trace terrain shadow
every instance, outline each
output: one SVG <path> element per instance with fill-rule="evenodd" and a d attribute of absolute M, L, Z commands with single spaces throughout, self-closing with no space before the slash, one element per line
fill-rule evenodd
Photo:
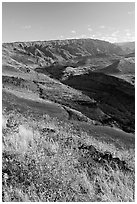
<path fill-rule="evenodd" d="M 134 132 L 134 128 L 135 128 L 134 124 L 135 118 L 134 119 L 135 103 L 135 99 L 134 86 L 127 82 L 121 79 L 112 76 L 108 76 L 104 74 L 100 73 L 95 73 L 91 72 L 93 73 L 76 76 L 72 76 L 62 82 L 74 88 L 82 91 L 83 93 L 91 98 L 94 98 L 97 102 L 99 107 L 105 113 L 110 116 L 113 121 L 117 123 L 117 125 L 125 131 L 128 132 Z"/>

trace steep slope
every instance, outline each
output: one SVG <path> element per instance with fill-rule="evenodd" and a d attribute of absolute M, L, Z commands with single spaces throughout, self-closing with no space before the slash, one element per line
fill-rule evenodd
<path fill-rule="evenodd" d="M 135 103 L 134 86 L 127 82 L 121 79 L 116 78 L 116 77 L 105 75 L 101 73 L 89 73 L 91 74 L 87 74 L 78 76 L 74 76 L 70 77 L 64 81 L 62 82 L 74 88 L 82 91 L 83 93 L 96 100 L 100 109 L 105 113 L 110 116 L 111 120 L 113 121 L 124 130 L 127 131 L 134 131 L 134 114 L 135 110 L 134 109 Z"/>
<path fill-rule="evenodd" d="M 32 42 L 3 44 L 3 56 L 2 79 L 3 90 L 2 95 L 2 106 L 3 110 L 2 127 L 2 198 L 3 202 L 106 202 L 114 201 L 121 202 L 130 202 L 135 200 L 134 190 L 135 180 L 135 158 L 134 111 L 134 86 L 124 80 L 111 76 L 107 74 L 93 72 L 104 68 L 113 64 L 117 60 L 123 59 L 122 53 L 120 48 L 109 43 L 95 40 L 83 39 L 85 40 L 75 40 L 40 42 Z"/>
<path fill-rule="evenodd" d="M 21 112 L 25 105 L 26 109 L 33 113 L 33 105 L 37 111 L 42 114 L 47 113 L 52 116 L 61 117 L 65 120 L 66 119 L 72 120 L 72 119 L 81 121 L 89 121 L 89 117 L 92 123 L 101 124 L 100 122 L 106 119 L 107 115 L 106 115 L 99 109 L 95 100 L 90 98 L 82 93 L 82 92 L 69 87 L 56 80 L 50 78 L 50 77 L 40 74 L 20 74 L 15 72 L 10 75 L 3 75 L 2 79 L 3 83 L 3 108 L 8 106 L 9 109 L 19 108 Z M 60 109 L 60 114 L 56 109 L 57 105 Z M 60 115 L 63 110 L 64 118 Z M 48 102 L 46 101 L 50 101 L 50 107 L 54 108 L 49 108 Z M 9 104 L 9 107 L 7 104 L 7 100 Z M 10 102 L 10 97 L 12 99 Z M 20 107 L 18 107 L 18 102 Z"/>
<path fill-rule="evenodd" d="M 104 68 L 95 70 L 93 71 L 103 73 L 109 75 L 115 76 L 119 78 L 121 78 L 133 84 L 135 83 L 135 53 L 134 55 L 132 54 L 131 56 L 131 54 L 127 56 L 115 61 L 115 62 L 108 66 Z"/>
<path fill-rule="evenodd" d="M 112 108 L 114 106 L 116 113 L 110 114 L 109 106 L 106 105 L 100 106 L 100 101 L 97 96 L 101 93 L 97 87 L 98 93 L 89 95 L 87 91 L 83 93 L 75 89 L 69 88 L 74 85 L 69 82 L 69 86 L 64 85 L 61 83 L 67 83 L 67 77 L 80 75 L 82 80 L 86 72 L 89 76 L 96 71 L 102 71 L 106 74 L 113 75 L 116 69 L 117 74 L 117 65 L 113 70 L 113 65 L 118 64 L 118 77 L 121 77 L 119 73 L 126 73 L 130 70 L 125 66 L 127 64 L 132 66 L 132 58 L 124 58 L 124 54 L 121 48 L 113 44 L 104 41 L 88 39 L 71 39 L 73 40 L 55 41 L 33 42 L 20 42 L 3 44 L 3 86 L 5 90 L 10 89 L 20 93 L 17 95 L 20 97 L 22 92 L 29 94 L 30 91 L 33 96 L 37 95 L 37 98 L 41 98 L 44 100 L 49 100 L 63 106 L 77 111 L 83 114 L 83 116 L 89 118 L 94 123 L 121 127 L 126 131 L 133 131 L 134 127 L 133 123 L 130 127 L 125 127 L 128 123 L 123 121 L 127 116 L 127 112 L 130 116 L 131 110 L 124 113 L 122 109 L 122 118 L 120 119 L 121 115 L 117 116 L 119 113 L 118 107 L 115 107 L 119 104 L 111 104 Z M 109 97 L 111 97 L 110 92 L 112 91 L 106 89 L 105 94 Z M 100 98 L 104 100 L 103 104 L 108 103 L 104 96 Z M 111 78 L 110 83 L 115 84 L 115 78 Z M 69 114 L 71 110 L 64 109 Z M 54 80 L 58 78 L 61 82 Z M 130 72 L 134 71 L 134 66 Z M 119 83 L 121 87 L 123 82 Z M 116 95 L 120 94 L 116 91 Z M 77 112 L 73 112 L 74 116 Z M 102 81 L 99 85 L 102 86 Z M 93 86 L 96 89 L 95 83 Z M 87 88 L 85 84 L 85 91 Z M 135 112 L 133 108 L 132 113 Z M 114 114 L 116 118 L 112 117 Z M 84 83 L 81 80 L 80 83 Z M 104 85 L 102 89 L 105 89 Z M 77 116 L 72 118 L 78 118 Z M 96 78 L 95 81 L 93 80 L 96 84 Z M 93 74 L 93 79 L 95 75 Z M 73 87 L 76 88 L 80 87 Z"/>

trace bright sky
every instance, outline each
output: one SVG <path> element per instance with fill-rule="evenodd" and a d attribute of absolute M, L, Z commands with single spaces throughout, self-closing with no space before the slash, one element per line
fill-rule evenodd
<path fill-rule="evenodd" d="M 64 2 L 44 2 L 40 3 L 32 2 L 28 3 L 28 2 L 6 2 L 2 4 L 2 42 L 24 41 L 45 40 L 57 39 L 76 38 L 91 38 L 105 40 L 112 42 L 135 41 L 135 3 L 106 2 L 102 3 L 96 2 L 81 3 L 68 2 L 70 3 Z"/>

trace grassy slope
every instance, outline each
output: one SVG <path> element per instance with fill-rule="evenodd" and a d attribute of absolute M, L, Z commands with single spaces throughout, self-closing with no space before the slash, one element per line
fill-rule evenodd
<path fill-rule="evenodd" d="M 24 94 L 21 92 L 12 91 L 12 92 L 5 89 L 4 91 L 3 89 L 3 108 L 5 107 L 10 110 L 17 110 L 22 113 L 25 111 L 34 112 L 41 114 L 39 115 L 47 113 L 48 114 L 52 117 L 56 117 L 64 119 L 69 117 L 67 113 L 61 106 L 50 101 L 46 101 L 38 98 L 38 97 L 31 93 L 30 96 L 28 92 Z M 36 98 L 33 98 L 34 97 Z"/>
<path fill-rule="evenodd" d="M 58 201 L 69 202 L 78 201 L 76 202 L 119 201 L 134 201 L 134 170 L 125 170 L 124 168 L 120 169 L 119 163 L 117 166 L 113 161 L 110 162 L 104 159 L 98 160 L 96 157 L 102 156 L 106 151 L 111 153 L 114 158 L 120 158 L 121 161 L 125 161 L 129 169 L 134 169 L 134 149 L 117 149 L 114 145 L 100 141 L 92 136 L 82 131 L 79 133 L 74 126 L 56 119 L 52 119 L 47 115 L 41 116 L 35 118 L 34 115 L 20 114 L 16 111 L 3 111 L 3 191 L 3 201 L 36 202 Z M 83 145 L 87 148 L 90 147 L 91 151 L 80 149 Z"/>
<path fill-rule="evenodd" d="M 81 202 L 114 201 L 134 201 L 134 135 L 125 133 L 121 131 L 106 127 L 94 126 L 89 123 L 76 120 L 68 120 L 68 113 L 58 102 L 73 108 L 78 108 L 81 112 L 85 110 L 85 106 L 76 104 L 82 101 L 94 105 L 95 101 L 82 93 L 59 82 L 41 74 L 37 74 L 33 71 L 37 66 L 37 57 L 30 55 L 19 54 L 15 45 L 10 44 L 8 48 L 4 45 L 3 64 L 3 124 L 3 181 L 3 201 L 8 202 L 18 201 L 21 202 L 58 201 L 71 202 L 76 201 Z M 43 90 L 42 95 L 45 99 L 40 99 L 39 94 L 40 88 Z M 112 158 L 108 159 L 106 151 L 110 153 Z M 87 109 L 87 113 L 91 111 L 91 109 Z M 53 101 L 50 104 L 47 100 Z"/>
<path fill-rule="evenodd" d="M 96 106 L 96 102 L 92 99 L 82 93 L 82 92 L 65 85 L 60 82 L 40 73 L 38 74 L 32 71 L 31 73 L 22 73 L 14 72 L 10 73 L 4 72 L 3 75 L 3 86 L 7 89 L 11 90 L 18 91 L 21 97 L 21 92 L 24 93 L 28 94 L 32 93 L 32 98 L 36 96 L 41 98 L 45 100 L 49 100 L 64 106 L 64 105 L 81 112 L 84 116 L 85 115 L 93 120 L 94 120 L 98 121 L 101 117 L 103 120 L 104 116 L 103 114 Z M 85 105 L 82 104 L 83 101 L 86 105 L 87 103 L 87 107 L 85 110 Z"/>
<path fill-rule="evenodd" d="M 64 121 L 66 112 L 63 112 L 61 118 L 60 106 L 58 115 L 57 105 L 55 109 L 54 103 L 49 104 L 44 100 L 40 99 L 35 87 L 30 86 L 30 83 L 24 88 L 24 81 L 11 79 L 10 83 L 5 79 L 3 94 L 3 108 L 5 108 L 3 122 L 3 201 L 20 201 L 38 201 L 62 201 L 66 202 L 75 201 L 81 202 L 91 201 L 134 201 L 134 171 L 130 171 L 120 170 L 119 167 L 115 169 L 110 163 L 105 160 L 102 164 L 94 158 L 95 153 L 89 157 L 87 150 L 79 150 L 79 146 L 83 144 L 87 146 L 91 145 L 98 150 L 97 158 L 102 154 L 108 151 L 112 154 L 114 158 L 118 158 L 122 161 L 126 161 L 126 163 L 130 168 L 134 169 L 134 136 L 111 128 L 96 126 L 84 122 L 72 121 L 66 120 L 66 123 L 54 118 L 50 118 L 47 113 L 52 117 L 56 116 Z M 72 98 L 77 95 L 81 100 L 83 96 L 79 92 L 49 79 L 45 77 L 46 89 L 49 90 L 49 96 L 53 96 L 58 85 L 60 89 L 59 95 L 61 100 L 63 96 Z M 26 80 L 26 75 L 22 78 Z M 6 124 L 7 119 L 9 119 L 8 123 Z M 22 115 L 26 112 L 25 116 Z"/>
<path fill-rule="evenodd" d="M 120 149 L 124 147 L 126 149 L 135 148 L 135 135 L 131 133 L 127 133 L 119 129 L 109 127 L 105 126 L 104 127 L 102 126 L 97 125 L 97 126 L 90 124 L 90 125 L 84 122 L 81 122 L 77 123 L 77 121 L 73 121 L 73 124 L 77 130 L 78 131 L 80 132 L 81 131 L 85 132 L 90 135 L 91 135 L 95 138 L 100 141 L 104 141 L 104 142 L 113 144 Z"/>

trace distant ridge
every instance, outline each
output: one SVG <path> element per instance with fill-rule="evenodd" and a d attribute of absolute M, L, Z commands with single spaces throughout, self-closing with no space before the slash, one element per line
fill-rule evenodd
<path fill-rule="evenodd" d="M 122 48 L 122 50 L 126 52 L 127 54 L 132 53 L 136 52 L 135 51 L 135 41 L 131 42 L 127 42 L 115 43 L 115 45 L 117 45 Z"/>

